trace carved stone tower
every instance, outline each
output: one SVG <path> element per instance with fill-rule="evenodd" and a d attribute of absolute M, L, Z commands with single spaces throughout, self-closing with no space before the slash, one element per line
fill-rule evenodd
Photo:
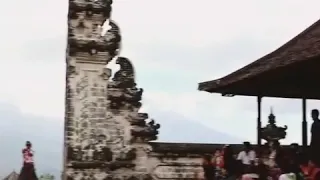
<path fill-rule="evenodd" d="M 158 130 L 160 126 L 152 120 L 146 124 L 147 114 L 138 112 L 141 106 L 140 102 L 143 90 L 137 87 L 134 78 L 134 71 L 133 66 L 127 58 L 121 57 L 116 57 L 116 63 L 120 65 L 120 70 L 116 72 L 113 80 L 109 80 L 112 71 L 105 66 L 118 55 L 121 41 L 120 31 L 118 26 L 110 19 L 112 0 L 69 0 L 68 29 L 68 43 L 66 61 L 67 66 L 66 83 L 66 95 L 64 155 L 64 164 L 63 179 L 68 180 L 78 180 L 137 179 L 150 179 L 149 170 L 147 166 L 147 152 L 151 146 L 146 142 L 157 139 Z M 105 35 L 101 36 L 102 26 L 106 21 L 109 24 L 110 28 Z"/>

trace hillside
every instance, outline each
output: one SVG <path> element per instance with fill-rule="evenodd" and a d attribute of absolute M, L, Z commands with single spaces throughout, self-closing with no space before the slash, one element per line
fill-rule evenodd
<path fill-rule="evenodd" d="M 59 176 L 61 171 L 62 163 L 62 151 L 63 129 L 63 120 L 57 119 L 51 119 L 21 114 L 17 108 L 8 104 L 0 104 L 0 143 L 2 146 L 0 149 L 1 158 L 0 165 L 0 175 L 3 175 L 7 174 L 13 170 L 20 171 L 21 163 L 21 150 L 23 147 L 26 140 L 33 142 L 36 155 L 36 165 L 38 174 L 43 173 L 51 173 Z M 231 136 L 206 127 L 193 121 L 190 121 L 179 115 L 171 112 L 163 112 L 155 116 L 157 122 L 161 124 L 160 136 L 159 141 L 178 142 L 219 143 L 238 143 L 242 141 Z"/>
<path fill-rule="evenodd" d="M 157 123 L 161 124 L 160 132 L 159 141 L 176 142 L 204 143 L 234 144 L 243 142 L 243 140 L 225 133 L 223 133 L 196 122 L 188 119 L 176 113 L 172 112 L 163 112 L 154 116 Z"/>

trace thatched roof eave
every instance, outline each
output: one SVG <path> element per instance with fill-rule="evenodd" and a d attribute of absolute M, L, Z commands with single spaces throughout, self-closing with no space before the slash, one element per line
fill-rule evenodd
<path fill-rule="evenodd" d="M 320 20 L 319 20 L 305 30 L 285 44 L 276 50 L 246 66 L 224 77 L 214 80 L 199 83 L 198 90 L 203 91 L 221 93 L 219 92 L 227 86 L 230 87 L 234 83 L 239 82 L 243 80 L 251 78 L 256 77 L 262 74 L 276 69 L 294 64 L 300 62 L 315 58 L 320 56 Z"/>

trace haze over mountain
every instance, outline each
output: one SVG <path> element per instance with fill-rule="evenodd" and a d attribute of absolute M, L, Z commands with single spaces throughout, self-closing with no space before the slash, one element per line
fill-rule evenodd
<path fill-rule="evenodd" d="M 188 119 L 182 115 L 172 112 L 162 112 L 154 116 L 155 121 L 161 125 L 159 139 L 159 141 L 166 142 L 178 142 L 201 143 L 213 143 L 224 144 L 222 143 L 234 144 L 243 142 L 243 139 L 226 134 L 205 126 L 205 125 L 201 124 L 201 120 L 199 120 L 199 123 Z M 153 117 L 153 114 L 150 115 Z"/>
<path fill-rule="evenodd" d="M 13 170 L 20 171 L 21 163 L 21 151 L 26 140 L 32 141 L 36 155 L 36 165 L 38 173 L 51 173 L 59 176 L 61 171 L 62 163 L 63 122 L 63 120 L 57 119 L 51 119 L 24 114 L 21 113 L 18 108 L 10 104 L 0 103 L 0 142 L 1 146 L 0 151 L 1 156 L 0 167 L 0 175 L 4 175 Z M 226 134 L 221 133 L 197 123 L 193 121 L 188 120 L 182 116 L 173 112 L 163 112 L 154 116 L 157 122 L 161 124 L 161 128 L 159 141 L 164 142 L 170 142 L 215 143 L 241 143 L 239 139 Z"/>

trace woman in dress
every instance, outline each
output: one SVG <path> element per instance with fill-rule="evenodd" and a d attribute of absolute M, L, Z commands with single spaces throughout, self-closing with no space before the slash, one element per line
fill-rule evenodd
<path fill-rule="evenodd" d="M 210 155 L 206 155 L 203 157 L 202 168 L 203 166 L 204 175 L 205 179 L 208 180 L 214 180 L 215 172 L 215 168 L 212 162 L 211 163 L 212 157 Z"/>
<path fill-rule="evenodd" d="M 214 154 L 214 155 L 212 163 L 214 164 L 215 168 L 215 180 L 219 180 L 224 178 L 223 173 L 224 162 L 223 161 L 223 151 L 222 153 L 220 149 L 217 149 Z"/>
<path fill-rule="evenodd" d="M 225 179 L 229 180 L 233 180 L 237 179 L 240 174 L 239 173 L 239 169 L 240 165 L 237 161 L 234 156 L 234 152 L 231 146 L 227 145 L 226 145 L 223 150 L 223 156 L 224 170 L 226 171 L 226 175 Z"/>
<path fill-rule="evenodd" d="M 27 141 L 26 143 L 26 147 L 22 150 L 23 160 L 23 166 L 20 173 L 19 178 L 18 180 L 38 180 L 38 179 L 35 172 L 33 157 L 34 156 L 34 152 L 32 149 L 32 145 L 30 141 Z"/>

